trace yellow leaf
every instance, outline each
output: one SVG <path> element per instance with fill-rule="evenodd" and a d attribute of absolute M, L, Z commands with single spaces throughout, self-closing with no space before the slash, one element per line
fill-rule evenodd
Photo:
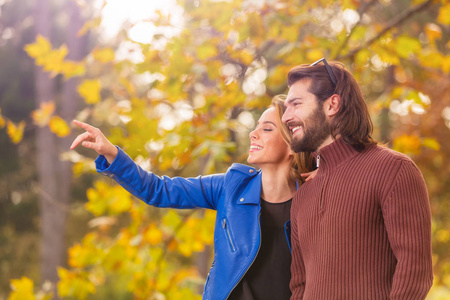
<path fill-rule="evenodd" d="M 80 95 L 84 98 L 86 103 L 89 104 L 94 104 L 100 101 L 101 97 L 100 96 L 100 92 L 101 88 L 100 83 L 98 80 L 85 80 L 78 86 L 77 90 Z"/>
<path fill-rule="evenodd" d="M 215 46 L 208 43 L 205 43 L 197 48 L 197 57 L 201 60 L 205 60 L 213 57 L 217 55 L 218 51 Z"/>
<path fill-rule="evenodd" d="M 31 115 L 35 125 L 42 127 L 47 126 L 49 122 L 51 117 L 55 110 L 55 103 L 51 101 L 47 101 L 49 102 L 44 102 L 40 103 L 40 105 L 39 109 L 33 111 Z"/>
<path fill-rule="evenodd" d="M 5 126 L 5 120 L 1 114 L 1 107 L 0 110 L 0 128 L 4 128 Z"/>
<path fill-rule="evenodd" d="M 308 51 L 307 56 L 307 58 L 311 63 L 316 61 L 324 57 L 322 51 L 318 49 L 313 49 L 315 50 Z"/>
<path fill-rule="evenodd" d="M 62 63 L 61 68 L 61 73 L 67 78 L 73 77 L 76 76 L 80 76 L 85 74 L 85 67 L 83 64 L 70 61 L 66 61 Z"/>
<path fill-rule="evenodd" d="M 419 138 L 420 137 L 407 135 L 406 134 L 394 139 L 393 144 L 393 149 L 400 152 L 407 154 L 419 154 L 420 152 L 421 142 Z"/>
<path fill-rule="evenodd" d="M 281 37 L 286 40 L 290 42 L 294 42 L 298 40 L 299 31 L 298 30 L 298 26 L 286 26 L 282 28 L 281 33 Z"/>
<path fill-rule="evenodd" d="M 282 29 L 279 23 L 275 23 L 270 26 L 267 34 L 267 38 L 270 39 L 276 40 L 280 40 L 281 37 L 280 34 L 282 31 Z"/>
<path fill-rule="evenodd" d="M 12 293 L 9 295 L 8 300 L 32 300 L 36 299 L 33 293 L 33 281 L 26 277 L 22 277 L 21 279 L 14 279 L 10 281 L 11 285 Z"/>
<path fill-rule="evenodd" d="M 63 45 L 58 49 L 49 52 L 49 54 L 42 59 L 42 64 L 45 71 L 60 73 L 64 62 L 64 58 L 65 58 L 68 52 L 67 46 Z"/>
<path fill-rule="evenodd" d="M 433 51 L 423 51 L 419 56 L 420 62 L 423 67 L 428 67 L 437 68 L 444 67 L 443 59 L 444 59 L 443 55 L 441 53 Z"/>
<path fill-rule="evenodd" d="M 29 56 L 36 59 L 40 57 L 46 56 L 51 50 L 51 45 L 49 41 L 47 39 L 40 35 L 38 35 L 35 43 L 29 44 L 25 46 L 25 50 Z"/>
<path fill-rule="evenodd" d="M 297 47 L 285 54 L 281 54 L 276 57 L 285 63 L 283 64 L 285 65 L 287 70 L 288 70 L 294 66 L 303 63 L 307 63 L 305 56 L 306 54 L 304 50 Z M 313 46 L 310 47 L 313 48 Z"/>
<path fill-rule="evenodd" d="M 392 90 L 391 97 L 391 98 L 396 99 L 397 99 L 402 95 L 403 91 L 402 87 L 396 87 Z"/>
<path fill-rule="evenodd" d="M 90 281 L 86 272 L 76 271 L 70 271 L 63 268 L 58 268 L 58 273 L 60 280 L 57 285 L 59 297 L 69 297 L 76 298 L 80 300 L 86 299 L 89 294 L 95 294 L 95 288 L 94 284 Z"/>
<path fill-rule="evenodd" d="M 450 239 L 450 232 L 449 230 L 441 229 L 436 234 L 436 238 L 443 243 L 447 243 Z"/>
<path fill-rule="evenodd" d="M 124 212 L 130 210 L 133 202 L 129 193 L 124 189 L 120 186 L 116 186 L 112 187 L 101 180 L 94 183 L 94 187 L 87 190 L 88 203 L 86 203 L 86 209 L 92 213 L 97 216 L 104 214 L 107 212 L 111 215 L 116 215 Z"/>
<path fill-rule="evenodd" d="M 425 27 L 425 32 L 430 42 L 434 42 L 436 39 L 440 39 L 442 36 L 442 32 L 441 28 L 437 25 L 433 23 L 427 23 Z"/>
<path fill-rule="evenodd" d="M 166 214 L 164 216 L 162 220 L 162 224 L 169 227 L 173 227 L 177 225 L 181 222 L 181 219 L 178 213 L 174 210 L 168 210 Z"/>
<path fill-rule="evenodd" d="M 191 243 L 183 242 L 178 244 L 178 250 L 182 255 L 186 257 L 190 257 L 192 254 L 193 250 L 190 244 Z"/>
<path fill-rule="evenodd" d="M 449 73 L 450 71 L 450 54 L 449 56 L 445 56 L 442 61 L 442 71 L 445 73 Z"/>
<path fill-rule="evenodd" d="M 101 22 L 101 18 L 95 18 L 95 19 L 85 22 L 85 23 L 82 28 L 78 31 L 77 36 L 79 37 L 84 35 L 88 32 L 87 31 L 93 28 L 98 28 Z"/>
<path fill-rule="evenodd" d="M 359 65 L 365 65 L 367 61 L 369 61 L 371 56 L 371 52 L 367 49 L 363 49 L 360 51 L 358 51 L 357 55 L 356 53 L 355 62 Z"/>
<path fill-rule="evenodd" d="M 447 3 L 441 7 L 439 11 L 439 14 L 437 20 L 440 23 L 444 25 L 450 25 L 450 3 Z"/>
<path fill-rule="evenodd" d="M 124 189 L 120 186 L 115 186 L 112 190 L 111 188 L 108 198 L 109 213 L 113 215 L 119 214 L 129 210 L 130 209 L 132 204 L 132 200 L 129 193 Z"/>
<path fill-rule="evenodd" d="M 405 36 L 400 36 L 400 37 L 396 39 L 395 48 L 396 52 L 398 53 L 400 57 L 407 58 L 411 55 L 417 53 L 421 50 L 421 44 L 419 40 L 411 37 Z"/>
<path fill-rule="evenodd" d="M 7 123 L 7 132 L 11 140 L 14 144 L 18 144 L 22 139 L 25 126 L 25 121 L 21 121 L 17 127 L 13 122 L 12 122 L 8 120 Z"/>
<path fill-rule="evenodd" d="M 70 266 L 74 268 L 82 268 L 98 264 L 103 259 L 105 254 L 104 249 L 98 248 L 98 242 L 96 236 L 91 234 L 87 234 L 83 239 L 82 244 L 77 243 L 68 250 L 69 257 L 68 261 Z"/>
<path fill-rule="evenodd" d="M 423 146 L 427 147 L 434 150 L 439 151 L 440 149 L 440 145 L 438 141 L 436 139 L 432 138 L 424 138 L 422 144 L 423 142 Z"/>
<path fill-rule="evenodd" d="M 106 192 L 109 187 L 107 184 L 101 181 L 96 181 L 94 184 L 94 188 L 89 188 L 87 191 L 87 195 L 88 201 L 85 205 L 86 209 L 92 213 L 96 216 L 98 216 L 104 214 L 107 208 L 107 200 L 106 202 L 104 198 L 105 198 Z"/>
<path fill-rule="evenodd" d="M 84 163 L 80 162 L 76 162 L 75 164 L 74 162 L 72 169 L 75 176 L 76 177 L 77 177 L 83 173 L 84 171 Z"/>
<path fill-rule="evenodd" d="M 45 38 L 41 36 L 38 36 L 35 43 L 26 45 L 24 49 L 30 57 L 36 58 L 36 64 L 43 67 L 44 71 L 53 72 L 54 75 L 61 73 L 67 78 L 69 77 L 82 75 L 85 71 L 84 66 L 80 63 L 69 61 L 64 60 L 68 53 L 68 49 L 66 45 L 63 45 L 57 49 L 53 49 L 49 41 Z"/>
<path fill-rule="evenodd" d="M 168 250 L 171 251 L 176 251 L 176 250 L 178 246 L 178 244 L 176 240 L 174 239 L 172 239 L 167 247 Z"/>
<path fill-rule="evenodd" d="M 104 48 L 106 49 L 97 49 L 93 51 L 93 53 L 94 59 L 99 61 L 103 63 L 107 63 L 113 61 L 115 57 L 115 54 L 113 50 L 109 48 Z"/>
<path fill-rule="evenodd" d="M 239 54 L 240 60 L 246 65 L 250 65 L 254 59 L 253 55 L 247 51 L 243 50 L 244 51 L 240 51 Z"/>
<path fill-rule="evenodd" d="M 162 240 L 163 235 L 162 234 L 161 230 L 158 228 L 154 222 L 152 222 L 145 232 L 144 235 L 144 239 L 151 245 L 155 245 L 159 244 Z"/>
<path fill-rule="evenodd" d="M 248 18 L 246 26 L 247 26 L 253 41 L 254 42 L 258 45 L 263 41 L 266 33 L 266 28 L 263 23 L 263 19 L 261 15 L 260 14 L 255 12 L 256 13 L 249 13 Z"/>
<path fill-rule="evenodd" d="M 62 137 L 66 136 L 70 133 L 70 129 L 65 120 L 58 116 L 53 116 L 50 121 L 49 126 L 51 131 L 57 135 L 58 137 Z"/>
<path fill-rule="evenodd" d="M 75 244 L 75 245 L 70 248 L 69 247 L 68 253 L 69 257 L 68 262 L 71 267 L 76 268 L 82 268 L 85 266 L 86 258 L 85 258 L 88 254 L 85 248 L 79 244 Z"/>

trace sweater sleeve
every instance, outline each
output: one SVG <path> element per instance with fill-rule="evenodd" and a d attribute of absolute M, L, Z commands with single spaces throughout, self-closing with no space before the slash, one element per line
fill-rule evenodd
<path fill-rule="evenodd" d="M 291 274 L 290 287 L 292 294 L 290 299 L 295 300 L 302 299 L 303 297 L 305 286 L 305 268 L 299 245 L 298 233 L 297 226 L 296 218 L 291 218 L 291 250 L 292 248 Z"/>
<path fill-rule="evenodd" d="M 96 160 L 96 167 L 98 172 L 113 179 L 129 192 L 138 198 L 150 205 L 161 207 L 186 208 L 194 208 L 198 207 L 216 209 L 218 200 L 224 184 L 225 174 L 218 174 L 206 176 L 199 176 L 195 178 L 190 178 L 158 176 L 151 172 L 146 171 L 134 162 L 122 149 L 118 148 L 118 154 L 113 162 L 109 165 L 104 156 L 99 156 Z"/>
<path fill-rule="evenodd" d="M 431 287 L 433 279 L 432 268 L 431 239 L 431 216 L 430 207 L 427 190 L 424 180 L 417 166 L 411 161 L 403 160 L 399 170 L 395 177 L 389 192 L 382 205 L 383 216 L 390 244 L 397 261 L 390 295 L 390 299 L 424 299 Z"/>

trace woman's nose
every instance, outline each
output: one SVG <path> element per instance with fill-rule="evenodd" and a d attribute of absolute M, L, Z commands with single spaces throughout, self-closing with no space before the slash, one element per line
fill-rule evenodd
<path fill-rule="evenodd" d="M 254 130 L 250 132 L 249 135 L 250 140 L 258 139 L 257 138 L 257 133 L 256 131 L 258 130 Z"/>

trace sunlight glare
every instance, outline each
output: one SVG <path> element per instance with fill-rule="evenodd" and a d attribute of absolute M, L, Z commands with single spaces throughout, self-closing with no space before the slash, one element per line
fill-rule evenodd
<path fill-rule="evenodd" d="M 182 8 L 176 5 L 176 0 L 153 1 L 145 0 L 130 0 L 126 1 L 120 0 L 104 0 L 106 4 L 102 11 L 102 21 L 101 26 L 104 30 L 103 34 L 105 39 L 111 39 L 115 37 L 121 29 L 124 24 L 128 23 L 133 25 L 129 32 L 130 38 L 135 41 L 141 43 L 151 43 L 154 35 L 164 33 L 170 35 L 177 34 L 167 29 L 162 33 L 161 28 L 154 26 L 151 22 L 157 15 L 158 10 L 164 15 L 171 15 L 171 25 L 174 27 L 181 27 L 181 23 Z"/>

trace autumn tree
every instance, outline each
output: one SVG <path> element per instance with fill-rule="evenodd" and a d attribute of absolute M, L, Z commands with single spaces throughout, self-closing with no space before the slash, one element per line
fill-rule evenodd
<path fill-rule="evenodd" d="M 184 23 L 178 33 L 168 36 L 167 32 L 177 31 L 172 19 L 177 15 L 160 13 L 147 22 L 164 29 L 153 36 L 151 43 L 139 43 L 125 37 L 122 46 L 133 56 L 117 57 L 119 52 L 99 44 L 84 60 L 73 62 L 60 54 L 56 65 L 53 60 L 43 60 L 42 47 L 46 48 L 46 54 L 60 53 L 61 48 L 48 46 L 48 40 L 39 37 L 27 50 L 41 68 L 70 77 L 81 77 L 77 92 L 83 97 L 86 106 L 77 117 L 104 129 L 111 141 L 126 150 L 138 163 L 158 174 L 190 176 L 224 171 L 231 162 L 245 162 L 248 143 L 246 136 L 255 121 L 255 116 L 270 103 L 271 96 L 286 92 L 286 74 L 292 66 L 302 63 L 310 63 L 323 57 L 342 61 L 355 76 L 362 87 L 376 126 L 376 136 L 393 148 L 412 156 L 422 170 L 429 189 L 433 213 L 433 228 L 436 282 L 429 299 L 447 293 L 449 257 L 445 250 L 449 245 L 447 186 L 440 178 L 449 178 L 448 150 L 446 146 L 449 127 L 448 76 L 450 69 L 449 43 L 450 5 L 447 1 L 304 1 L 300 4 L 291 0 L 259 2 L 242 0 L 224 1 L 206 1 L 187 0 L 178 2 Z M 143 299 L 153 298 L 180 299 L 199 298 L 199 291 L 204 281 L 194 264 L 193 256 L 213 243 L 214 212 L 164 210 L 145 207 L 121 188 L 104 178 L 98 178 L 87 191 L 86 209 L 92 213 L 91 228 L 84 238 L 69 249 L 69 268 L 60 268 L 58 288 L 60 297 L 89 298 L 108 298 L 109 293 Z M 81 178 L 92 171 L 92 160 L 72 152 L 65 155 L 73 162 L 73 173 Z M 24 280 L 15 282 L 12 297 L 21 290 L 18 286 L 30 284 Z M 95 23 L 88 23 L 87 30 L 96 31 Z M 124 32 L 137 25 L 129 23 Z"/>

